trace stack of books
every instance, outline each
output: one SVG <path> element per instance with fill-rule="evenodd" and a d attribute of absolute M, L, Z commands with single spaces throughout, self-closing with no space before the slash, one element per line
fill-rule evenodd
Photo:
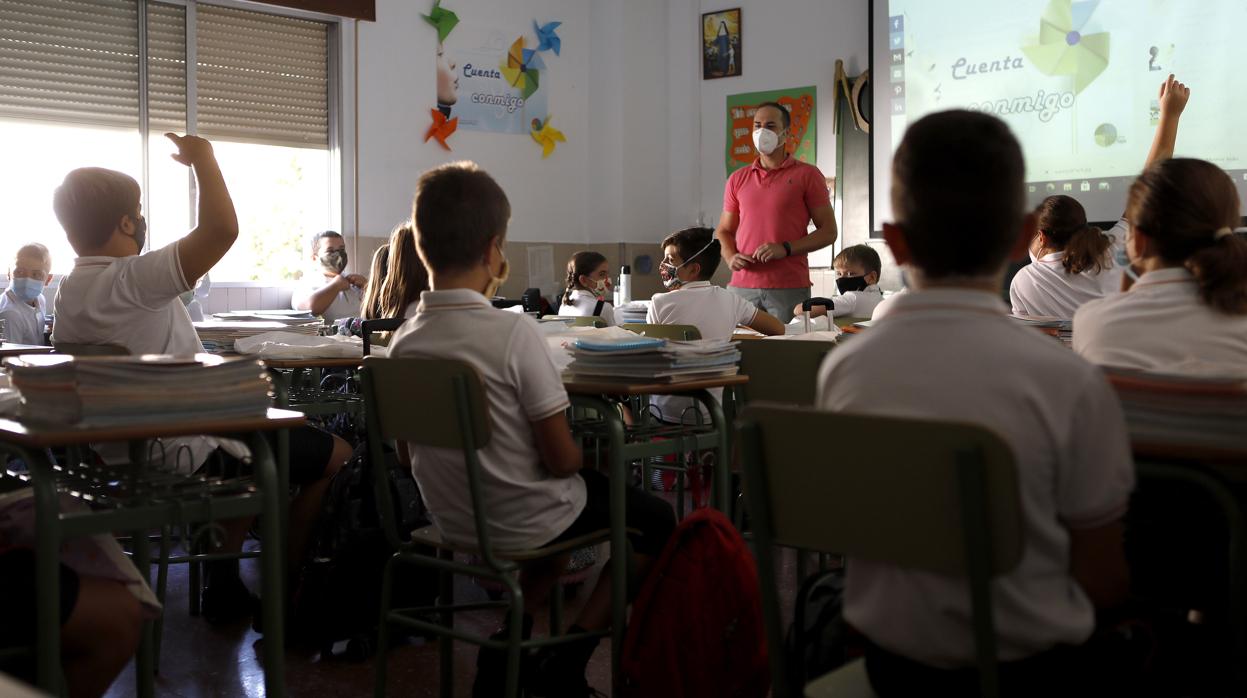
<path fill-rule="evenodd" d="M 650 302 L 647 300 L 637 300 L 619 306 L 614 309 L 615 318 L 617 324 L 632 323 L 646 323 Z"/>
<path fill-rule="evenodd" d="M 1050 316 L 1030 315 L 1021 315 L 1013 314 L 1012 318 L 1022 324 L 1034 328 L 1059 339 L 1068 347 L 1072 344 L 1072 320 Z"/>
<path fill-rule="evenodd" d="M 194 357 L 152 355 L 125 357 L 76 357 L 61 355 L 29 355 L 8 359 L 5 364 L 11 382 L 21 397 L 20 417 L 34 422 L 96 426 L 122 425 L 154 420 L 221 419 L 264 415 L 271 402 L 271 381 L 258 360 L 231 359 L 201 354 Z"/>
<path fill-rule="evenodd" d="M 1247 378 L 1176 375 L 1106 368 L 1106 374 L 1117 392 L 1125 414 L 1132 441 L 1139 444 L 1198 447 L 1247 453 Z"/>
<path fill-rule="evenodd" d="M 321 322 L 317 320 L 288 318 L 284 319 L 279 318 L 273 320 L 251 321 L 232 321 L 216 320 L 193 323 L 206 352 L 214 354 L 235 353 L 235 342 L 240 339 L 251 337 L 268 332 L 278 331 L 310 336 L 317 336 L 321 329 Z"/>
<path fill-rule="evenodd" d="M 638 336 L 634 338 L 614 339 L 578 339 L 567 348 L 573 358 L 567 369 L 573 380 L 675 383 L 736 374 L 741 354 L 731 339 L 709 339 L 686 341 L 676 341 Z"/>

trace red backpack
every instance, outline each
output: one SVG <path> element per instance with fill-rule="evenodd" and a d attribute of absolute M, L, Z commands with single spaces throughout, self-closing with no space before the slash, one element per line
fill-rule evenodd
<path fill-rule="evenodd" d="M 725 515 L 714 509 L 701 509 L 686 517 L 676 530 L 636 598 L 624 641 L 621 661 L 626 695 L 689 698 L 700 696 L 765 697 L 771 686 L 756 564 L 742 537 Z"/>

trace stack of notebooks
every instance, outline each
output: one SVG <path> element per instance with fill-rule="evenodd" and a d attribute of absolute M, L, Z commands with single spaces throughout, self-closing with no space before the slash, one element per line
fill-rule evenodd
<path fill-rule="evenodd" d="M 646 323 L 650 301 L 646 300 L 637 300 L 619 306 L 614 309 L 615 320 L 618 324 L 631 323 Z"/>
<path fill-rule="evenodd" d="M 317 336 L 321 328 L 321 322 L 317 320 L 287 318 L 278 320 L 232 321 L 215 320 L 193 323 L 206 352 L 216 354 L 235 352 L 234 344 L 237 340 L 269 332 L 279 331 L 311 336 Z"/>
<path fill-rule="evenodd" d="M 1247 453 L 1247 379 L 1240 377 L 1179 376 L 1147 372 L 1107 369 L 1106 374 L 1117 392 L 1125 414 L 1132 441 L 1145 444 L 1207 448 Z"/>
<path fill-rule="evenodd" d="M 201 354 L 194 357 L 147 356 L 78 358 L 62 355 L 26 355 L 4 362 L 12 384 L 21 395 L 20 417 L 36 422 L 90 426 L 111 426 L 150 421 L 155 417 L 164 420 L 211 420 L 264 415 L 271 402 L 271 382 L 264 368 L 256 360 L 240 359 L 232 360 Z"/>
<path fill-rule="evenodd" d="M 1058 338 L 1068 347 L 1072 344 L 1072 320 L 1059 318 L 1051 316 L 1029 315 L 1019 315 L 1015 314 L 1010 317 L 1024 325 L 1033 327 L 1045 333 Z"/>
<path fill-rule="evenodd" d="M 731 339 L 709 339 L 686 341 L 675 341 L 638 336 L 624 339 L 577 339 L 568 349 L 573 358 L 567 369 L 573 380 L 674 383 L 737 374 L 740 353 Z"/>

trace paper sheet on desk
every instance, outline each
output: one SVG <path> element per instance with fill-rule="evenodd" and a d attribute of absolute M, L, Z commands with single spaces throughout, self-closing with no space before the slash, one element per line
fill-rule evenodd
<path fill-rule="evenodd" d="M 338 335 L 324 336 L 309 336 L 286 332 L 268 332 L 254 336 L 238 339 L 234 346 L 237 353 L 273 359 L 357 358 L 362 357 L 362 339 L 355 337 L 347 337 Z M 375 344 L 371 348 L 372 356 L 386 356 L 386 348 Z"/>
<path fill-rule="evenodd" d="M 98 534 L 93 536 L 68 538 L 62 542 L 60 549 L 60 561 L 81 575 L 121 581 L 140 602 L 145 618 L 159 617 L 161 605 L 112 535 Z M 0 550 L 10 547 L 35 548 L 35 510 L 32 490 L 28 488 L 0 496 Z M 81 501 L 64 493 L 60 498 L 60 510 L 65 511 L 81 511 L 87 508 Z"/>

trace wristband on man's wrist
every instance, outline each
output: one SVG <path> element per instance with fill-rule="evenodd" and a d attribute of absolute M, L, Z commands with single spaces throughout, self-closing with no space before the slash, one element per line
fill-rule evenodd
<path fill-rule="evenodd" d="M 789 241 L 783 241 L 782 244 L 786 252 L 786 256 L 792 256 L 792 249 Z"/>

